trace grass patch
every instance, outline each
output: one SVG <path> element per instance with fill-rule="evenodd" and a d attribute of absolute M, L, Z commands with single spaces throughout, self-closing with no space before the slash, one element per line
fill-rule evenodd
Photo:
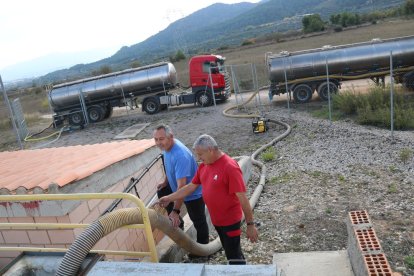
<path fill-rule="evenodd" d="M 362 125 L 370 125 L 385 128 L 391 128 L 391 118 L 390 87 L 383 88 L 376 86 L 369 90 L 367 94 L 359 94 L 353 91 L 345 91 L 333 95 L 332 100 L 332 120 L 336 120 L 350 118 Z M 414 103 L 414 96 L 410 93 L 406 93 L 406 91 L 399 87 L 395 89 L 393 98 L 394 106 L 394 121 L 393 125 L 395 130 L 413 130 L 414 128 Z M 312 115 L 319 118 L 328 118 L 328 106 L 325 106 L 320 110 L 312 112 Z"/>
<path fill-rule="evenodd" d="M 389 167 L 389 171 L 392 173 L 398 173 L 399 171 L 399 170 L 396 166 L 392 165 Z"/>
<path fill-rule="evenodd" d="M 326 105 L 325 104 L 322 108 L 322 109 L 311 111 L 311 115 L 317 118 L 324 119 L 329 119 L 329 107 Z M 337 121 L 343 118 L 344 118 L 343 113 L 342 113 L 339 111 L 331 110 L 331 115 L 332 121 Z"/>
<path fill-rule="evenodd" d="M 397 191 L 397 185 L 394 183 L 393 183 L 389 185 L 388 188 L 388 193 L 397 193 L 398 189 Z"/>
<path fill-rule="evenodd" d="M 276 155 L 276 151 L 275 151 L 274 147 L 271 147 L 267 148 L 263 153 L 262 151 L 261 158 L 261 159 L 265 161 L 265 162 L 269 162 L 275 160 Z"/>
<path fill-rule="evenodd" d="M 399 154 L 400 161 L 405 164 L 407 164 L 412 157 L 413 155 L 413 150 L 409 148 L 405 148 L 401 150 Z"/>
<path fill-rule="evenodd" d="M 0 119 L 0 130 L 5 130 L 12 129 L 12 125 L 10 119 L 8 118 L 2 118 L 4 119 Z"/>
<path fill-rule="evenodd" d="M 24 115 L 26 123 L 29 124 L 36 124 L 42 121 L 43 120 L 38 112 L 30 114 L 26 114 Z"/>
<path fill-rule="evenodd" d="M 294 174 L 284 173 L 279 176 L 275 176 L 270 179 L 270 183 L 273 184 L 285 183 L 289 181 L 295 177 L 295 175 Z"/>
<path fill-rule="evenodd" d="M 407 267 L 411 269 L 414 269 L 414 255 L 412 256 L 408 256 L 404 258 L 404 262 Z"/>
<path fill-rule="evenodd" d="M 323 173 L 320 171 L 314 171 L 310 172 L 310 175 L 314 177 L 318 177 L 322 176 Z"/>

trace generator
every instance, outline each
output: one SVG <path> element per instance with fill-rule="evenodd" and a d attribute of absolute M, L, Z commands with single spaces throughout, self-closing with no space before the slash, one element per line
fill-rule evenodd
<path fill-rule="evenodd" d="M 252 124 L 253 132 L 256 133 L 262 133 L 266 132 L 268 128 L 267 124 L 268 120 L 262 117 L 258 117 L 253 119 Z"/>

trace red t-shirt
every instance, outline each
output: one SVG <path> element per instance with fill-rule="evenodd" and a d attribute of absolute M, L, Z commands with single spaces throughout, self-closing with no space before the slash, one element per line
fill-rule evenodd
<path fill-rule="evenodd" d="M 202 185 L 202 195 L 210 214 L 213 225 L 218 226 L 226 226 L 231 225 L 241 220 L 242 216 L 242 208 L 236 193 L 239 192 L 245 192 L 246 190 L 241 170 L 237 162 L 225 154 L 213 163 L 206 165 L 201 163 L 191 183 Z"/>

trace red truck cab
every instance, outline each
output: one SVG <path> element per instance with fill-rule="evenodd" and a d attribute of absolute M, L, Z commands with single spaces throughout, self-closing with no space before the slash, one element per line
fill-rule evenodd
<path fill-rule="evenodd" d="M 207 106 L 213 104 L 213 94 L 214 92 L 215 99 L 224 101 L 228 99 L 230 95 L 230 85 L 229 78 L 225 70 L 224 65 L 225 58 L 219 55 L 199 55 L 191 58 L 189 62 L 189 72 L 190 84 L 192 88 L 192 93 L 195 95 L 197 103 L 202 106 Z"/>

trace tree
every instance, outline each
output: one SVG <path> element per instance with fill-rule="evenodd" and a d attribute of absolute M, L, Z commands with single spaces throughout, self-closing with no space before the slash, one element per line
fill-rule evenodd
<path fill-rule="evenodd" d="M 325 29 L 325 24 L 321 18 L 319 14 L 314 14 L 312 15 L 304 16 L 302 20 L 303 30 L 305 33 L 309 33 L 313 32 L 322 31 Z"/>
<path fill-rule="evenodd" d="M 179 61 L 184 59 L 186 58 L 184 54 L 181 50 L 178 50 L 175 56 L 175 61 Z"/>
<path fill-rule="evenodd" d="M 341 15 L 339 14 L 333 14 L 330 16 L 330 20 L 331 24 L 336 25 L 340 25 L 341 17 Z"/>
<path fill-rule="evenodd" d="M 403 7 L 404 11 L 405 14 L 407 15 L 414 14 L 414 0 L 406 0 L 406 1 Z"/>
<path fill-rule="evenodd" d="M 130 65 L 131 68 L 137 68 L 141 66 L 141 65 L 139 61 L 133 61 Z"/>
<path fill-rule="evenodd" d="M 92 71 L 92 75 L 95 76 L 97 76 L 105 74 L 111 73 L 112 71 L 111 67 L 107 65 L 103 65 L 105 66 L 102 66 L 97 70 Z"/>
<path fill-rule="evenodd" d="M 174 56 L 170 56 L 169 58 L 171 63 L 172 62 L 177 62 L 186 58 L 186 57 L 182 51 L 180 50 L 178 50 Z"/>

